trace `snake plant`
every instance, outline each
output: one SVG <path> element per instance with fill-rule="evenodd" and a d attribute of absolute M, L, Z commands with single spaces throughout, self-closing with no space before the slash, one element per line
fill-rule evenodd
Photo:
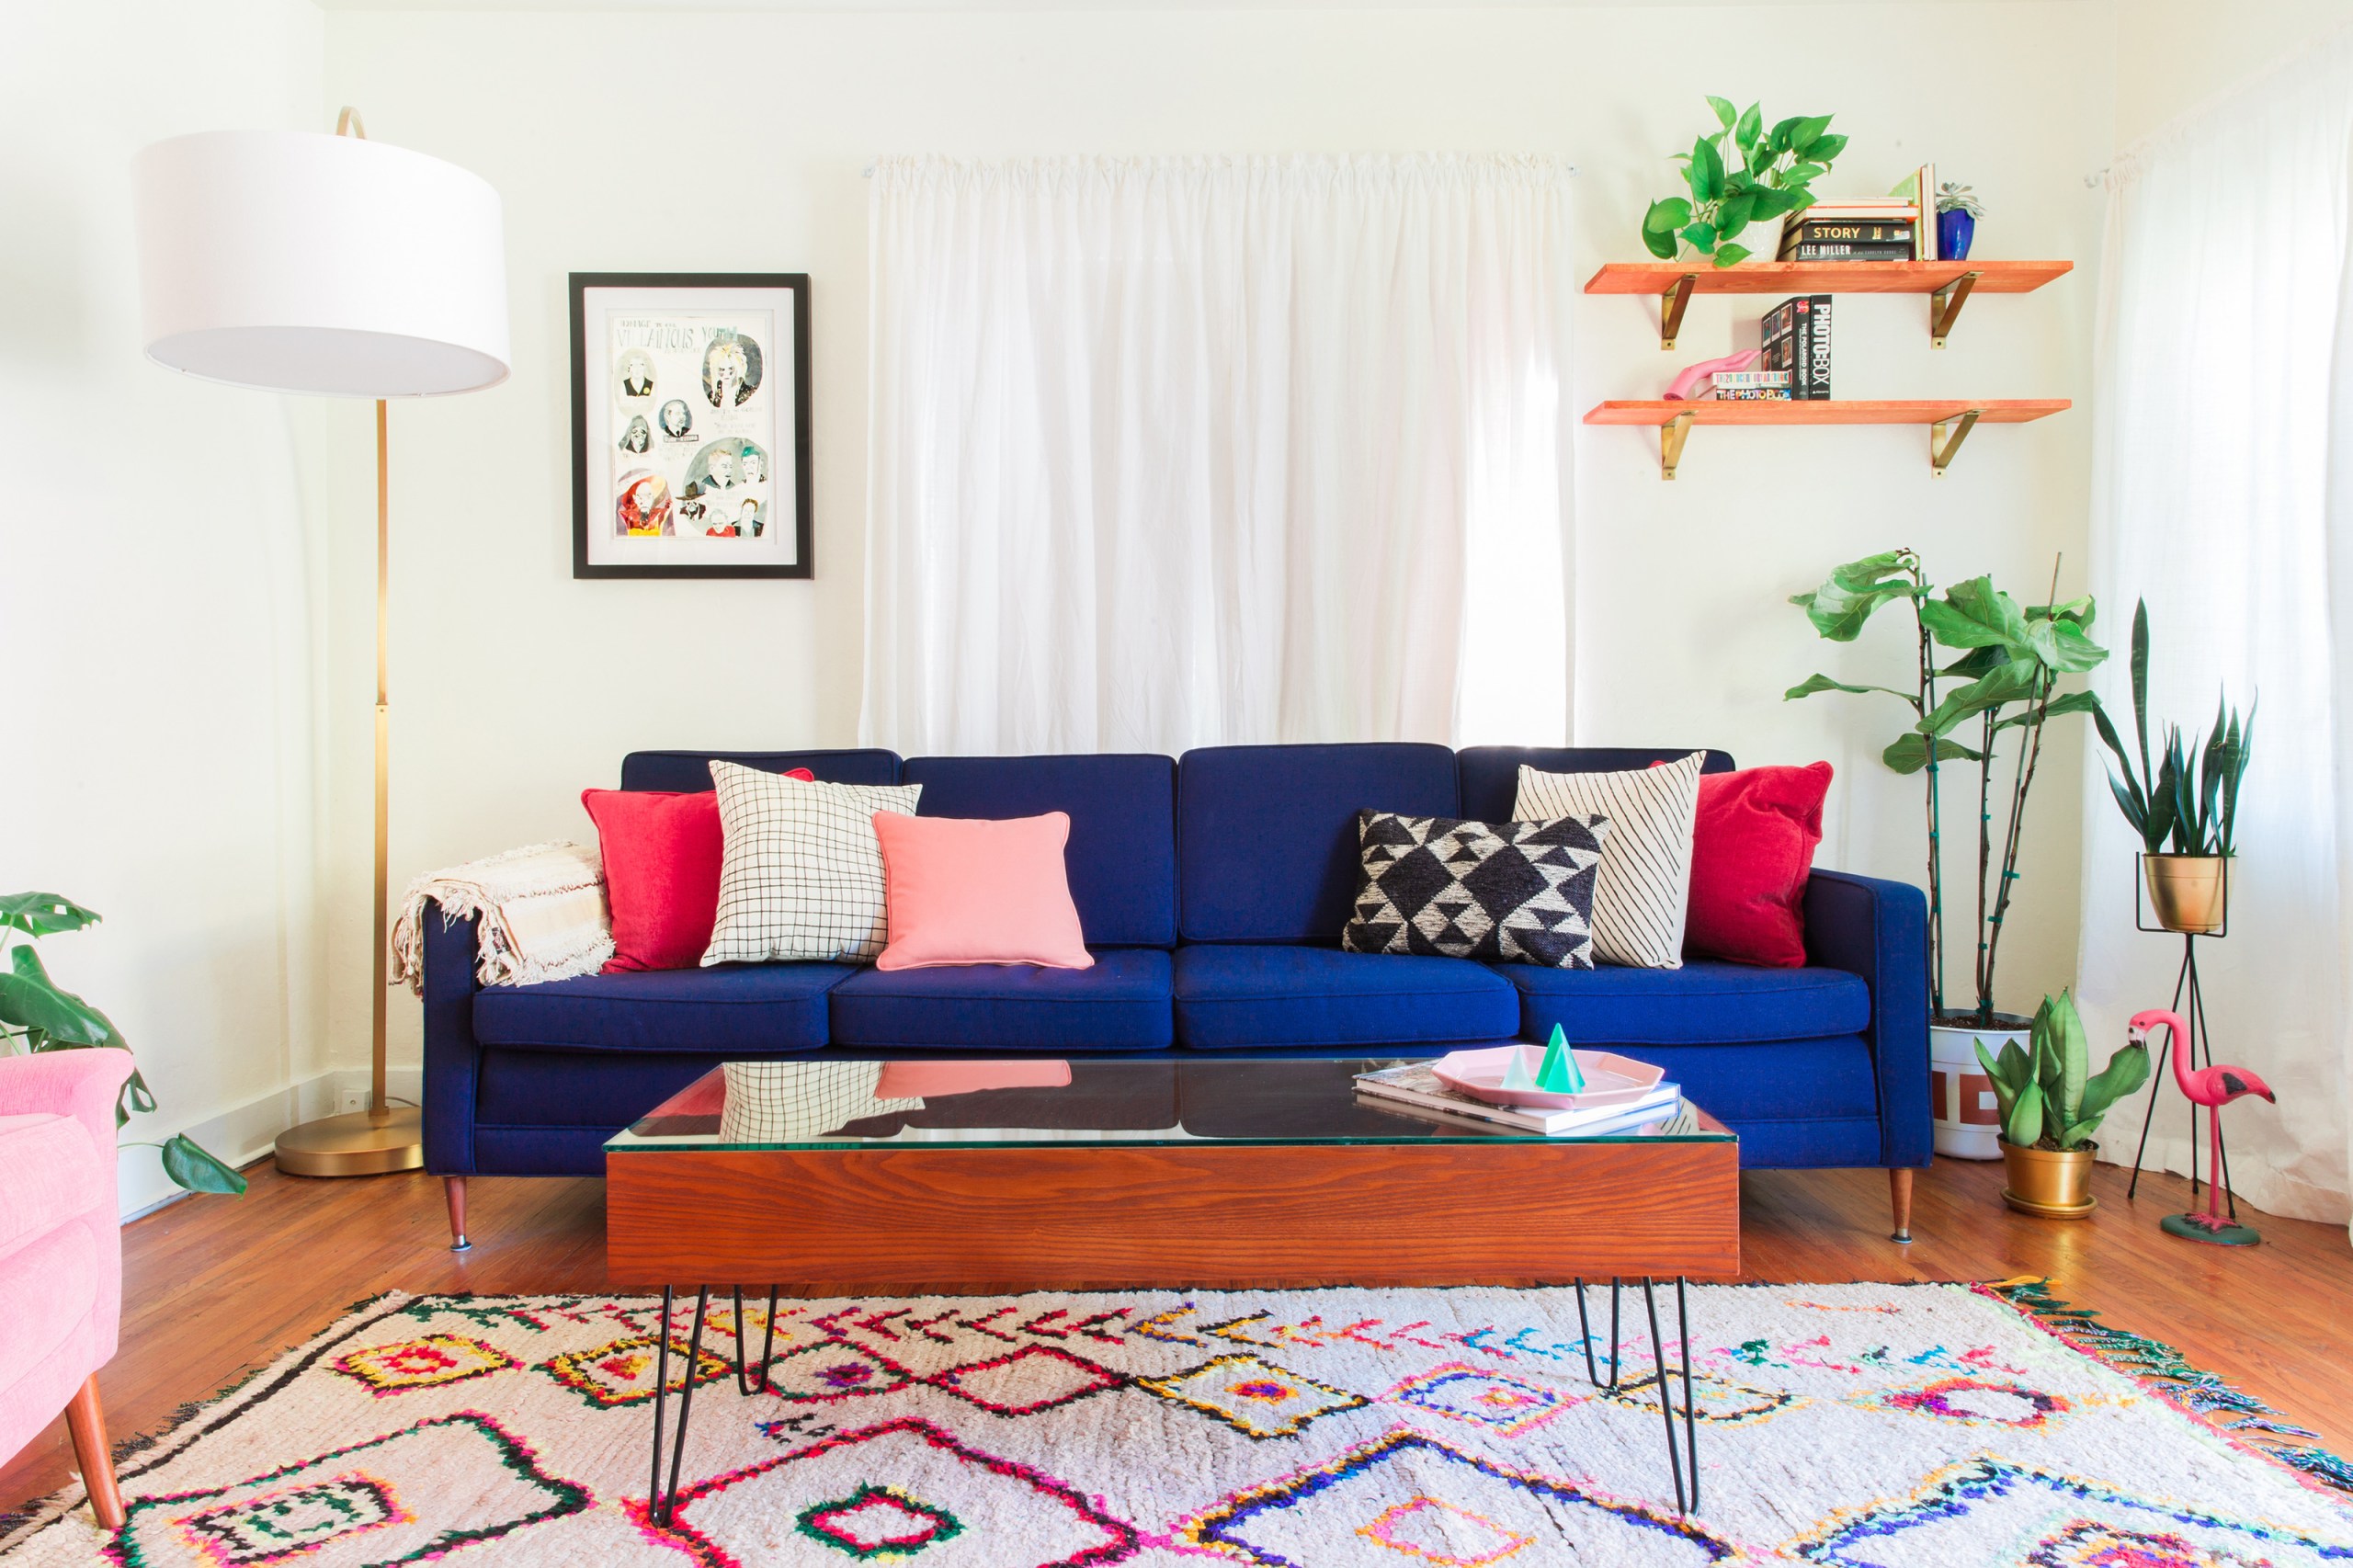
<path fill-rule="evenodd" d="M 2090 1074 L 2086 1037 L 2069 992 L 2045 997 L 2034 1018 L 2028 1049 L 2007 1040 L 1997 1057 L 1980 1040 L 1974 1044 L 1977 1056 L 1994 1087 L 2005 1141 L 2016 1146 L 2073 1151 L 2084 1147 L 2110 1107 L 2145 1084 L 2151 1068 L 2145 1045 L 2134 1041 L 2119 1050 L 2097 1074 Z"/>
<path fill-rule="evenodd" d="M 2220 697 L 2213 726 L 2202 747 L 2187 738 L 2178 725 L 2166 725 L 2165 743 L 2152 760 L 2148 717 L 2149 630 L 2145 599 L 2136 607 L 2130 658 L 2131 683 L 2138 744 L 2139 769 L 2104 710 L 2094 710 L 2099 735 L 2115 757 L 2120 773 L 2109 776 L 2111 791 L 2131 827 L 2142 837 L 2147 853 L 2191 856 L 2234 855 L 2235 815 L 2244 777 L 2251 754 L 2255 706 L 2244 717 Z"/>

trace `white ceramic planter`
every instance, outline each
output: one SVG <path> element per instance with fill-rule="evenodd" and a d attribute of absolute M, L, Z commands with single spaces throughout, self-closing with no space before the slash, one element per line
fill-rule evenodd
<path fill-rule="evenodd" d="M 1931 1106 L 1934 1121 L 1934 1151 L 1941 1156 L 1995 1162 L 2002 1157 L 1998 1141 L 1999 1115 L 1995 1091 L 1975 1054 L 1974 1043 L 1982 1040 L 1990 1052 L 1998 1056 L 2006 1041 L 2015 1040 L 2025 1050 L 2030 1040 L 2029 1028 L 1984 1029 L 1932 1025 L 1930 1031 Z"/>

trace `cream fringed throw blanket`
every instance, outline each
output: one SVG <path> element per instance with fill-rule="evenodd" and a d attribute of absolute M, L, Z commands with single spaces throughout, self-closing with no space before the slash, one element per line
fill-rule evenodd
<path fill-rule="evenodd" d="M 615 952 L 597 851 L 564 841 L 514 849 L 419 878 L 406 888 L 392 934 L 395 978 L 421 993 L 424 903 L 437 901 L 446 920 L 479 916 L 477 977 L 483 985 L 528 985 L 596 971 Z"/>

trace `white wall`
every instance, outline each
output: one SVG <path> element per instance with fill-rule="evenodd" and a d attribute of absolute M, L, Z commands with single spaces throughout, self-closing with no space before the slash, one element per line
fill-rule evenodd
<path fill-rule="evenodd" d="M 1495 150 L 1564 153 L 1579 164 L 1585 267 L 1638 256 L 1638 213 L 1676 179 L 1667 157 L 1708 121 L 1703 92 L 1765 100 L 1768 115 L 1834 111 L 1855 142 L 1827 191 L 1878 194 L 1925 158 L 1978 188 L 1991 210 L 1980 255 L 2075 258 L 2080 274 L 2038 296 L 1972 302 L 1948 351 L 1928 349 L 1922 300 L 1841 300 L 1840 395 L 2084 395 L 2097 199 L 2083 183 L 2110 146 L 2116 15 L 2105 3 L 1658 8 L 718 14 L 336 12 L 327 17 L 328 97 L 362 106 L 373 133 L 472 166 L 506 198 L 516 373 L 491 393 L 396 410 L 396 878 L 531 838 L 589 835 L 576 790 L 609 783 L 631 746 L 850 744 L 858 701 L 864 456 L 864 165 L 879 153 Z M 2054 551 L 2070 554 L 2062 588 L 2080 583 L 2086 415 L 1979 430 L 1947 479 L 1931 482 L 1921 429 L 1699 431 L 1674 485 L 1657 481 L 1654 437 L 1625 430 L 1587 431 L 1579 475 L 1578 733 L 1589 743 L 1717 744 L 1750 762 L 1831 759 L 1840 769 L 1824 863 L 1910 876 L 1917 858 L 1917 794 L 1877 768 L 1891 711 L 1778 696 L 1816 667 L 1876 679 L 1909 656 L 1893 628 L 1860 649 L 1828 649 L 1782 601 L 1842 560 L 1899 543 L 1920 547 L 1947 580 L 1989 569 L 2022 596 L 2048 582 Z M 816 580 L 807 583 L 576 583 L 570 578 L 565 273 L 623 270 L 807 270 L 814 280 Z M 2074 953 L 2077 759 L 2063 747 L 2039 795 L 2005 998 L 2016 1006 L 2066 981 Z M 335 843 L 365 849 L 365 449 L 355 424 L 344 460 Z M 1588 299 L 1580 324 L 1578 400 L 1655 395 L 1678 363 L 1726 351 L 1745 308 L 1695 302 L 1677 355 L 1661 354 L 1646 302 Z M 336 1017 L 364 1017 L 364 860 L 340 861 Z"/>
<path fill-rule="evenodd" d="M 2177 115 L 2196 108 L 2294 51 L 2302 43 L 2329 29 L 2353 23 L 2353 0 L 2120 0 L 2117 15 L 2116 135 L 2119 148 L 2130 146 Z"/>
<path fill-rule="evenodd" d="M 224 1154 L 245 1154 L 282 1119 L 272 1103 L 324 1064 L 323 945 L 317 940 L 310 533 L 301 506 L 287 407 L 278 398 L 198 383 L 148 365 L 141 354 L 128 161 L 148 141 L 198 129 L 318 123 L 324 20 L 302 0 L 79 0 L 72 6 L 11 6 L 0 70 L 0 449 L 7 452 L 7 506 L 0 514 L 0 638 L 9 675 L 0 783 L 0 892 L 39 888 L 75 897 L 107 917 L 98 928 L 42 944 L 57 979 L 109 1013 L 132 1044 L 162 1107 L 125 1135 L 153 1140 L 195 1126 Z M 167 1192 L 151 1150 L 123 1156 L 124 1205 L 134 1208 Z"/>

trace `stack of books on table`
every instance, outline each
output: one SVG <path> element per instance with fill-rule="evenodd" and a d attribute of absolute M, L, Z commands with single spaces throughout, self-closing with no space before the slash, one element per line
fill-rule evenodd
<path fill-rule="evenodd" d="M 1579 1137 L 1654 1133 L 1677 1118 L 1681 1109 L 1679 1085 L 1662 1081 L 1636 1102 L 1582 1109 L 1548 1110 L 1493 1105 L 1458 1093 L 1443 1085 L 1427 1062 L 1410 1062 L 1355 1075 L 1357 1091 L 1385 1108 L 1467 1119 L 1495 1127 L 1554 1137 Z"/>
<path fill-rule="evenodd" d="M 1725 401 L 1759 401 L 1788 400 L 1791 395 L 1790 371 L 1779 369 L 1751 369 L 1747 370 L 1713 372 L 1703 386 L 1694 393 L 1694 399 Z"/>
<path fill-rule="evenodd" d="M 1869 199 L 1819 200 L 1785 219 L 1776 259 L 1790 262 L 1848 262 L 1936 260 L 1937 256 L 1933 166 L 1924 166 L 1914 178 L 1912 191 L 1927 195 L 1926 206 L 1916 194 Z"/>

